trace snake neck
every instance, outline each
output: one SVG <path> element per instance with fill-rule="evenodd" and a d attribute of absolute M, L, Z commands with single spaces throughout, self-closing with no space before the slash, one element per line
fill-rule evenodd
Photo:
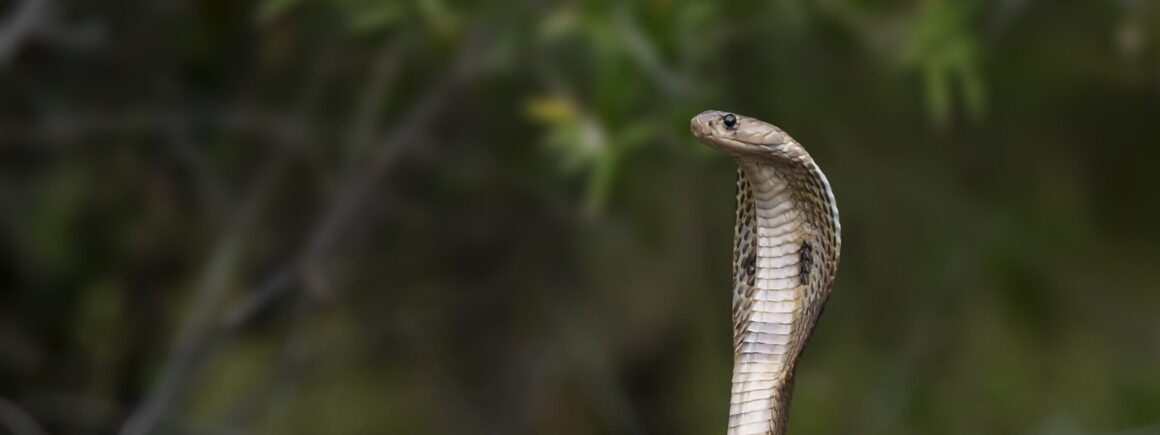
<path fill-rule="evenodd" d="M 734 283 L 733 308 L 735 352 L 728 435 L 782 435 L 786 431 L 796 363 L 827 297 L 837 259 L 838 229 L 836 209 L 825 178 L 811 161 L 780 163 L 739 161 L 737 207 L 734 249 Z"/>

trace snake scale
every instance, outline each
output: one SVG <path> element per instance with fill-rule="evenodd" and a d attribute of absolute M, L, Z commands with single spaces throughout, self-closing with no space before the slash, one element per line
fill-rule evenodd
<path fill-rule="evenodd" d="M 734 359 L 728 435 L 781 435 L 786 431 L 796 363 L 829 296 L 839 260 L 841 240 L 838 209 L 829 182 L 805 148 L 776 126 L 756 119 L 731 113 L 711 110 L 700 113 L 691 120 L 691 131 L 700 141 L 733 157 L 738 164 L 736 222 L 733 255 L 733 315 Z"/>

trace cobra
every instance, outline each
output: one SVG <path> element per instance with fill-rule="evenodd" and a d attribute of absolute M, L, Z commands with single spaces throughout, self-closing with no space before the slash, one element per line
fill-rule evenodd
<path fill-rule="evenodd" d="M 750 117 L 710 109 L 691 119 L 691 131 L 698 140 L 731 156 L 738 164 L 736 220 L 733 250 L 733 294 L 732 305 L 734 358 L 728 435 L 780 435 L 786 432 L 796 364 L 830 294 L 840 256 L 841 236 L 838 208 L 829 181 L 804 147 L 776 126 Z"/>

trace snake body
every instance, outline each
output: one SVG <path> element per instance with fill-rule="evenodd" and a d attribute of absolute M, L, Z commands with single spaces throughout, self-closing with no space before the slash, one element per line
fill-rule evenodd
<path fill-rule="evenodd" d="M 728 435 L 782 435 L 786 430 L 796 362 L 829 296 L 839 260 L 841 240 L 838 208 L 828 180 L 805 149 L 782 130 L 768 123 L 749 117 L 713 110 L 703 112 L 691 120 L 691 132 L 702 142 L 733 157 L 738 165 L 736 222 L 733 255 L 733 315 L 734 361 Z"/>

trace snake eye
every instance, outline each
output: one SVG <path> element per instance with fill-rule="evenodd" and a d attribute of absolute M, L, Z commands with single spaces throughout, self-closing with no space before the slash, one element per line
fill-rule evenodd
<path fill-rule="evenodd" d="M 733 128 L 736 124 L 737 120 L 735 115 L 731 114 L 725 114 L 727 115 L 723 116 L 723 121 L 726 127 Z"/>

